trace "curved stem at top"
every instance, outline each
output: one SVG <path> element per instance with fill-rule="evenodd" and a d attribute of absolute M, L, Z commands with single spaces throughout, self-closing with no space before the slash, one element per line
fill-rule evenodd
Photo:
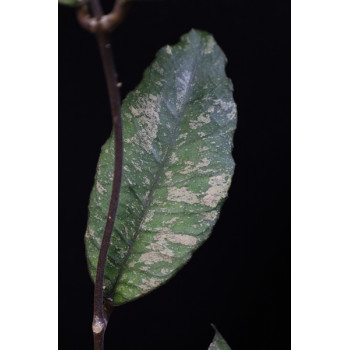
<path fill-rule="evenodd" d="M 95 18 L 98 20 L 103 16 L 103 10 L 99 0 L 90 0 L 90 4 L 91 6 L 92 12 Z M 118 2 L 117 0 L 116 3 Z"/>

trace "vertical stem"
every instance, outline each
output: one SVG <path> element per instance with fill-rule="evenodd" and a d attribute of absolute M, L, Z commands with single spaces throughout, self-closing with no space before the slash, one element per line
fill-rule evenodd
<path fill-rule="evenodd" d="M 92 327 L 94 338 L 94 350 L 104 350 L 104 336 L 109 317 L 113 309 L 113 305 L 108 301 L 104 301 L 103 287 L 105 269 L 108 251 L 117 211 L 121 186 L 123 155 L 123 136 L 121 112 L 121 103 L 117 72 L 115 68 L 112 47 L 110 41 L 109 34 L 123 19 L 126 13 L 128 7 L 126 3 L 116 0 L 114 7 L 110 14 L 105 16 L 99 0 L 90 0 L 89 5 L 85 4 L 79 7 L 77 14 L 78 20 L 83 27 L 95 35 L 98 45 L 102 62 L 107 85 L 113 124 L 114 146 L 115 152 L 114 171 L 111 195 L 107 219 L 100 249 L 96 272 L 96 276 L 94 294 L 94 311 Z M 93 16 L 92 18 L 89 12 L 90 7 Z"/>
<path fill-rule="evenodd" d="M 112 310 L 112 306 L 104 303 L 103 289 L 104 275 L 108 251 L 118 206 L 121 183 L 123 155 L 123 137 L 121 113 L 121 104 L 120 93 L 118 83 L 118 77 L 114 63 L 112 48 L 109 38 L 109 32 L 98 26 L 94 34 L 97 40 L 107 85 L 110 103 L 113 124 L 114 144 L 115 151 L 114 172 L 111 196 L 107 219 L 103 237 L 100 249 L 97 267 L 94 294 L 94 311 L 93 320 L 94 350 L 104 350 L 104 334 L 107 326 L 109 315 Z M 103 12 L 99 0 L 91 0 L 91 7 L 94 18 L 98 21 L 102 18 Z"/>
<path fill-rule="evenodd" d="M 121 185 L 123 154 L 123 138 L 121 112 L 121 102 L 118 84 L 118 78 L 114 63 L 112 49 L 108 33 L 99 30 L 96 35 L 102 61 L 107 84 L 110 102 L 113 124 L 114 143 L 115 153 L 114 172 L 111 197 L 107 219 L 98 259 L 94 294 L 94 309 L 93 326 L 95 350 L 103 350 L 103 345 L 104 335 L 108 320 L 106 309 L 107 305 L 104 305 L 103 296 L 103 289 L 104 273 L 107 257 L 108 249 L 110 245 L 111 236 L 114 225 L 119 199 Z"/>

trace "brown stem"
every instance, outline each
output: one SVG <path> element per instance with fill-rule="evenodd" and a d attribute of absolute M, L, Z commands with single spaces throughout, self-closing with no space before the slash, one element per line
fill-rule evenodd
<path fill-rule="evenodd" d="M 108 31 L 112 32 L 123 20 L 126 14 L 129 7 L 129 3 L 122 2 L 118 1 L 117 0 L 111 12 L 101 18 L 101 23 L 105 30 Z"/>
<path fill-rule="evenodd" d="M 95 33 L 98 27 L 98 21 L 94 18 L 92 18 L 89 12 L 89 9 L 87 4 L 83 4 L 77 8 L 77 18 L 82 27 L 92 33 Z"/>
<path fill-rule="evenodd" d="M 95 18 L 98 20 L 103 16 L 103 12 L 102 7 L 99 0 L 90 0 L 90 1 L 92 12 Z"/>
<path fill-rule="evenodd" d="M 111 238 L 118 206 L 122 174 L 123 152 L 123 137 L 121 111 L 121 103 L 117 72 L 115 68 L 114 63 L 112 48 L 109 38 L 109 34 L 121 20 L 124 16 L 124 10 L 123 3 L 119 4 L 117 0 L 111 14 L 105 16 L 99 0 L 91 0 L 90 3 L 93 17 L 90 16 L 87 6 L 83 5 L 78 10 L 78 19 L 84 28 L 94 33 L 97 40 L 107 85 L 110 103 L 113 124 L 114 144 L 115 151 L 114 172 L 111 195 L 107 219 L 100 249 L 97 267 L 94 294 L 94 311 L 92 328 L 94 337 L 94 350 L 104 350 L 104 335 L 107 325 L 109 317 L 113 309 L 113 305 L 106 300 L 104 302 L 103 288 L 104 276 L 108 250 Z"/>
<path fill-rule="evenodd" d="M 109 39 L 109 35 L 102 31 L 97 31 L 96 36 L 103 64 L 108 90 L 110 101 L 112 115 L 115 153 L 114 172 L 111 197 L 107 219 L 104 233 L 100 249 L 96 275 L 94 297 L 94 315 L 93 324 L 97 326 L 93 329 L 95 340 L 95 350 L 103 350 L 103 339 L 104 333 L 108 320 L 103 309 L 104 305 L 103 300 L 103 287 L 104 273 L 111 236 L 114 225 L 119 199 L 122 173 L 123 149 L 121 107 L 118 79 L 113 60 L 112 48 Z"/>
<path fill-rule="evenodd" d="M 123 20 L 126 15 L 130 5 L 129 3 L 122 2 L 116 1 L 114 6 L 111 12 L 105 15 L 103 14 L 102 9 L 100 5 L 98 0 L 92 0 L 90 7 L 92 8 L 94 14 L 94 18 L 90 15 L 88 5 L 84 3 L 78 7 L 77 12 L 77 18 L 82 27 L 91 32 L 95 34 L 99 31 L 108 32 L 112 32 Z"/>

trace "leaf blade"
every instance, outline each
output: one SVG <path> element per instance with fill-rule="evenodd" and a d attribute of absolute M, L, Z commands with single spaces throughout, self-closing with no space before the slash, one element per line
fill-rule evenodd
<path fill-rule="evenodd" d="M 220 208 L 230 185 L 234 164 L 231 154 L 233 133 L 236 123 L 236 111 L 232 96 L 232 85 L 224 71 L 226 58 L 211 36 L 206 33 L 192 30 L 174 47 L 167 46 L 160 50 L 151 66 L 146 70 L 142 81 L 135 91 L 131 92 L 124 101 L 122 107 L 125 147 L 122 186 L 118 211 L 105 271 L 105 294 L 117 305 L 127 302 L 148 293 L 166 282 L 188 261 L 192 254 L 208 237 L 218 217 Z M 95 184 L 90 197 L 88 229 L 85 237 L 87 257 L 91 276 L 94 281 L 100 243 L 107 214 L 113 173 L 114 145 L 111 136 L 102 149 L 97 169 Z"/>

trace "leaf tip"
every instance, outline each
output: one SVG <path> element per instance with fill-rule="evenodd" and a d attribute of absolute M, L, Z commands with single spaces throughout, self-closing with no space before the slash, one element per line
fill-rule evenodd
<path fill-rule="evenodd" d="M 213 331 L 217 331 L 217 329 L 215 325 L 213 324 L 215 323 L 210 323 L 211 327 L 215 330 Z"/>

